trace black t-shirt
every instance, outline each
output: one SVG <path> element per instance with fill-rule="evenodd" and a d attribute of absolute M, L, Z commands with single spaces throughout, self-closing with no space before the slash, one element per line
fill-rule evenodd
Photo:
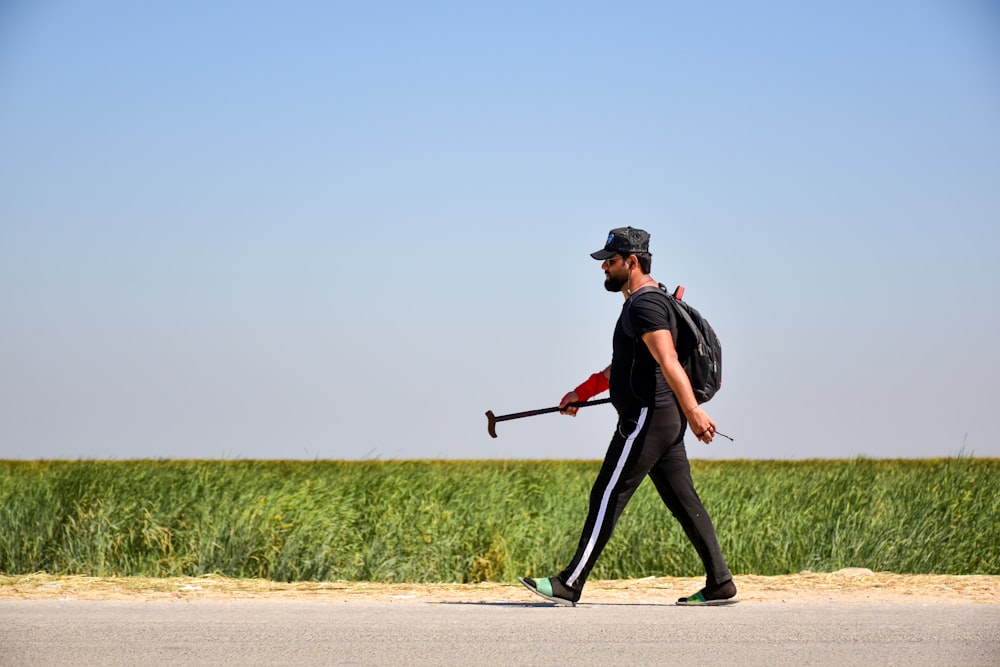
<path fill-rule="evenodd" d="M 610 381 L 610 395 L 613 404 L 619 412 L 640 407 L 663 407 L 676 403 L 674 396 L 664 377 L 661 369 L 640 337 L 644 334 L 653 331 L 665 329 L 670 331 L 672 338 L 676 343 L 677 329 L 673 312 L 667 300 L 667 296 L 660 288 L 651 286 L 636 291 L 624 304 L 614 331 Z"/>

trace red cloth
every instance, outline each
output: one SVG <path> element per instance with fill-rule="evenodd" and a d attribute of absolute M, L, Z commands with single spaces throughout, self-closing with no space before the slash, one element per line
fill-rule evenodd
<path fill-rule="evenodd" d="M 604 377 L 603 373 L 594 373 L 584 382 L 574 389 L 580 401 L 585 401 L 609 388 L 608 380 Z"/>

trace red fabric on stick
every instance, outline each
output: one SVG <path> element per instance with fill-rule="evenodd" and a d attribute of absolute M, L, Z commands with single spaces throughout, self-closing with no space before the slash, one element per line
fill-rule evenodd
<path fill-rule="evenodd" d="M 585 401 L 600 393 L 609 389 L 609 385 L 608 380 L 604 377 L 603 373 L 594 373 L 584 382 L 574 389 L 578 397 L 579 401 Z"/>

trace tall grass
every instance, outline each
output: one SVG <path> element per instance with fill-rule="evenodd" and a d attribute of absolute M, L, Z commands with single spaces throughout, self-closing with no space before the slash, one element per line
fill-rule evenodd
<path fill-rule="evenodd" d="M 569 561 L 578 539 L 598 462 L 430 462 L 138 461 L 0 462 L 0 573 L 19 574 L 34 572 L 104 576 L 193 576 L 209 573 L 284 581 L 333 580 L 431 582 L 510 581 L 519 574 L 552 575 Z M 723 549 L 735 573 L 776 574 L 857 566 L 902 573 L 1000 574 L 1000 459 L 961 458 L 941 460 L 763 461 L 693 462 L 695 481 L 716 525 Z M 592 576 L 601 579 L 655 575 L 696 576 L 702 572 L 696 554 L 647 481 L 631 501 Z"/>

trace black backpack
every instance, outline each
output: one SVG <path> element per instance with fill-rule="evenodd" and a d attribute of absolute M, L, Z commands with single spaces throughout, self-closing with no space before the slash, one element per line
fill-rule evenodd
<path fill-rule="evenodd" d="M 660 289 L 666 298 L 676 316 L 678 333 L 678 339 L 675 343 L 678 359 L 688 375 L 695 396 L 699 404 L 709 401 L 721 387 L 721 344 L 714 330 L 706 319 L 694 308 L 682 299 L 684 288 L 679 285 L 672 295 L 663 284 L 659 284 Z M 637 338 L 629 325 L 625 331 L 632 339 Z M 628 318 L 627 324 L 632 325 Z"/>

